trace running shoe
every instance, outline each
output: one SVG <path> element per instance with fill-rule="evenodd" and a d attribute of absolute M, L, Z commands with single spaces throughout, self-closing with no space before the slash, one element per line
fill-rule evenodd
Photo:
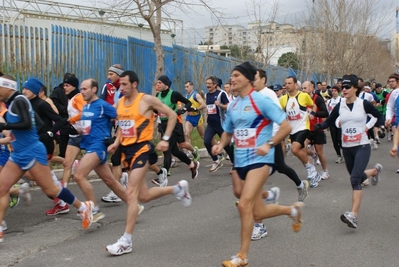
<path fill-rule="evenodd" d="M 231 260 L 225 261 L 222 262 L 222 266 L 227 267 L 244 267 L 248 266 L 248 259 L 244 259 L 240 253 L 238 253 L 238 254 L 231 257 Z"/>
<path fill-rule="evenodd" d="M 342 156 L 339 156 L 335 162 L 335 163 L 340 164 L 340 163 L 344 163 L 344 160 Z"/>
<path fill-rule="evenodd" d="M 200 157 L 199 152 L 199 150 L 197 146 L 195 146 L 194 149 L 193 153 L 192 153 L 194 161 L 199 161 Z"/>
<path fill-rule="evenodd" d="M 285 154 L 286 156 L 290 154 L 289 153 L 291 152 L 291 143 L 289 142 L 287 142 L 285 146 Z"/>
<path fill-rule="evenodd" d="M 223 153 L 219 154 L 218 153 L 217 157 L 219 161 L 221 161 L 225 160 L 225 157 Z"/>
<path fill-rule="evenodd" d="M 20 197 L 18 196 L 10 196 L 9 201 L 9 206 L 10 208 L 14 208 L 14 207 L 18 206 L 18 205 L 20 201 Z"/>
<path fill-rule="evenodd" d="M 329 174 L 328 170 L 326 171 L 322 171 L 321 175 L 320 173 L 321 179 L 322 180 L 328 180 L 329 178 Z"/>
<path fill-rule="evenodd" d="M 273 193 L 273 197 L 271 198 L 269 198 L 269 197 L 265 199 L 266 204 L 278 204 L 278 200 L 280 196 L 280 189 L 277 187 L 272 187 L 274 188 L 269 188 L 271 189 L 267 191 L 271 191 Z"/>
<path fill-rule="evenodd" d="M 373 186 L 377 185 L 380 179 L 380 174 L 383 168 L 383 166 L 381 164 L 377 163 L 374 168 L 377 170 L 377 174 L 376 176 L 372 176 L 371 179 L 371 183 Z"/>
<path fill-rule="evenodd" d="M 120 203 L 122 201 L 112 190 L 111 192 L 101 198 L 102 201 L 108 203 Z"/>
<path fill-rule="evenodd" d="M 93 209 L 94 205 L 93 201 L 85 201 L 86 209 L 85 211 L 79 213 L 82 218 L 82 225 L 83 229 L 88 229 L 92 223 L 93 221 Z"/>
<path fill-rule="evenodd" d="M 399 173 L 399 169 L 398 170 L 397 168 L 396 173 Z"/>
<path fill-rule="evenodd" d="M 4 242 L 4 232 L 2 231 L 0 231 L 0 243 Z"/>
<path fill-rule="evenodd" d="M 167 170 L 165 168 L 161 168 L 162 173 L 158 175 L 159 182 L 159 186 L 162 187 L 166 187 L 168 185 Z"/>
<path fill-rule="evenodd" d="M 132 242 L 128 242 L 124 237 L 120 237 L 117 242 L 111 245 L 107 245 L 106 249 L 110 254 L 120 256 L 118 255 L 126 254 L 132 252 Z"/>
<path fill-rule="evenodd" d="M 69 212 L 69 207 L 66 203 L 65 206 L 61 206 L 58 202 L 52 209 L 46 211 L 46 215 L 51 216 L 57 215 L 60 214 L 65 214 Z"/>
<path fill-rule="evenodd" d="M 179 200 L 181 200 L 184 207 L 187 207 L 191 205 L 192 199 L 189 190 L 189 186 L 187 181 L 186 180 L 182 180 L 177 183 L 177 184 L 181 190 L 177 193 L 176 192 L 175 197 Z"/>
<path fill-rule="evenodd" d="M 341 221 L 345 223 L 351 228 L 357 228 L 358 219 L 356 217 L 353 212 L 350 212 L 348 211 L 341 215 Z"/>
<path fill-rule="evenodd" d="M 97 222 L 105 217 L 105 214 L 102 212 L 101 211 L 98 207 L 98 209 L 93 208 L 92 214 L 93 216 L 93 221 L 91 222 Z"/>
<path fill-rule="evenodd" d="M 124 187 L 125 188 L 127 188 L 128 184 L 129 176 L 127 172 L 123 172 L 121 177 L 120 182 Z"/>
<path fill-rule="evenodd" d="M 139 209 L 138 214 L 138 218 L 144 210 L 145 209 L 143 205 L 138 204 Z"/>
<path fill-rule="evenodd" d="M 255 223 L 253 228 L 252 237 L 251 235 L 251 240 L 255 241 L 267 236 L 267 230 L 264 224 L 259 223 Z"/>
<path fill-rule="evenodd" d="M 196 161 L 192 161 L 194 162 L 194 166 L 191 168 L 190 168 L 192 175 L 192 179 L 194 179 L 198 177 L 198 171 L 200 164 L 200 162 Z"/>
<path fill-rule="evenodd" d="M 218 161 L 214 161 L 209 170 L 211 172 L 215 172 L 224 165 L 223 164 L 219 159 Z"/>
<path fill-rule="evenodd" d="M 370 183 L 369 178 L 367 178 L 367 179 L 363 181 L 361 185 L 364 186 L 368 186 Z"/>
<path fill-rule="evenodd" d="M 9 228 L 8 227 L 5 220 L 2 220 L 1 227 L 2 225 L 3 231 L 5 231 Z"/>
<path fill-rule="evenodd" d="M 293 221 L 292 226 L 293 231 L 296 232 L 300 231 L 300 230 L 302 226 L 302 210 L 304 206 L 304 203 L 302 202 L 296 202 L 292 205 L 297 211 L 297 215 L 294 217 L 292 217 L 290 216 Z"/>
<path fill-rule="evenodd" d="M 303 188 L 297 188 L 298 192 L 298 200 L 299 202 L 303 202 L 306 198 L 308 194 L 309 182 L 306 180 L 302 180 L 303 186 Z"/>
<path fill-rule="evenodd" d="M 171 163 L 170 167 L 173 168 L 177 167 L 177 163 L 176 159 L 172 157 Z"/>

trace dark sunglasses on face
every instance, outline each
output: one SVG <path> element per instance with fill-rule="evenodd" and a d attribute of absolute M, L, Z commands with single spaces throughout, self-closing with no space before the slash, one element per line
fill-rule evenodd
<path fill-rule="evenodd" d="M 343 84 L 342 89 L 350 89 L 353 87 L 349 85 L 344 85 Z"/>

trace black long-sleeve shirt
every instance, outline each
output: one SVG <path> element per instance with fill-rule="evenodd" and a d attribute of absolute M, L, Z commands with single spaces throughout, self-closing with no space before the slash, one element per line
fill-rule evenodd
<path fill-rule="evenodd" d="M 29 111 L 30 107 L 27 99 L 20 97 L 17 98 L 15 97 L 21 94 L 18 92 L 16 92 L 8 98 L 5 102 L 8 107 L 13 101 L 13 104 L 9 110 L 11 112 L 17 115 L 21 120 L 15 123 L 6 123 L 4 127 L 7 130 L 28 130 L 32 128 L 32 120 L 31 115 Z M 43 122 L 36 112 L 34 112 L 37 132 L 42 131 L 44 124 Z M 3 117 L 6 118 L 6 116 Z"/>
<path fill-rule="evenodd" d="M 63 84 L 58 85 L 60 86 L 55 87 L 50 97 L 57 109 L 58 110 L 61 117 L 64 118 L 68 119 L 68 114 L 67 110 L 68 102 L 68 98 L 64 91 Z"/>
<path fill-rule="evenodd" d="M 171 103 L 176 104 L 176 106 L 178 102 L 185 104 L 185 109 L 189 110 L 191 107 L 192 103 L 180 93 L 176 91 L 172 91 L 171 99 Z M 161 92 L 157 93 L 157 97 L 160 93 L 162 97 L 164 97 L 168 94 L 170 89 L 168 89 Z"/>
<path fill-rule="evenodd" d="M 48 132 L 46 131 L 50 131 L 54 134 L 62 127 L 68 123 L 66 119 L 61 117 L 59 114 L 55 113 L 50 104 L 43 100 L 38 97 L 33 97 L 35 98 L 30 99 L 31 104 L 33 109 L 38 115 L 42 120 L 44 124 L 44 127 L 39 131 L 37 132 L 40 134 Z"/>
<path fill-rule="evenodd" d="M 321 96 L 317 95 L 316 96 L 315 103 L 318 108 L 318 111 L 315 112 L 315 116 L 321 118 L 327 118 L 329 114 L 323 98 Z"/>

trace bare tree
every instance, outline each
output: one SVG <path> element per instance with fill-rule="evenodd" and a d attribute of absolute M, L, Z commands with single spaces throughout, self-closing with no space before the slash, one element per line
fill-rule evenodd
<path fill-rule="evenodd" d="M 148 25 L 151 30 L 154 40 L 154 49 L 156 56 L 156 70 L 154 80 L 161 75 L 164 74 L 164 52 L 162 46 L 162 40 L 161 36 L 163 19 L 173 17 L 171 12 L 167 10 L 178 9 L 184 11 L 191 10 L 191 12 L 198 12 L 194 10 L 204 9 L 212 14 L 215 19 L 219 19 L 221 17 L 221 13 L 217 11 L 217 9 L 211 7 L 207 0 L 114 0 L 113 2 L 107 1 L 102 2 L 102 5 L 108 6 L 108 8 L 113 8 L 121 11 L 121 15 L 122 17 L 125 10 L 137 10 L 138 13 Z M 153 95 L 155 92 L 155 87 L 153 87 Z"/>
<path fill-rule="evenodd" d="M 346 73 L 354 73 L 367 79 L 372 78 L 383 71 L 385 76 L 393 71 L 393 61 L 385 56 L 387 48 L 383 46 L 379 37 L 389 23 L 389 14 L 380 9 L 380 0 L 321 0 L 315 1 L 313 0 L 308 2 L 308 10 L 302 21 L 301 35 L 302 43 L 300 54 L 302 64 L 307 76 L 302 78 L 308 78 L 310 73 L 318 72 L 326 74 L 328 82 L 334 77 L 340 76 Z M 372 60 L 377 55 L 384 55 L 385 67 L 381 69 L 379 64 L 373 64 Z M 382 60 L 382 58 L 376 60 Z"/>

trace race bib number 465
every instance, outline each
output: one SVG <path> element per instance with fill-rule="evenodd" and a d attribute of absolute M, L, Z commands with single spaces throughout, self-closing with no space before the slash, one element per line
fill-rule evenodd
<path fill-rule="evenodd" d="M 250 128 L 246 128 L 242 129 L 235 129 L 234 132 L 234 138 L 236 145 L 236 149 L 241 149 L 256 148 L 256 129 Z"/>

